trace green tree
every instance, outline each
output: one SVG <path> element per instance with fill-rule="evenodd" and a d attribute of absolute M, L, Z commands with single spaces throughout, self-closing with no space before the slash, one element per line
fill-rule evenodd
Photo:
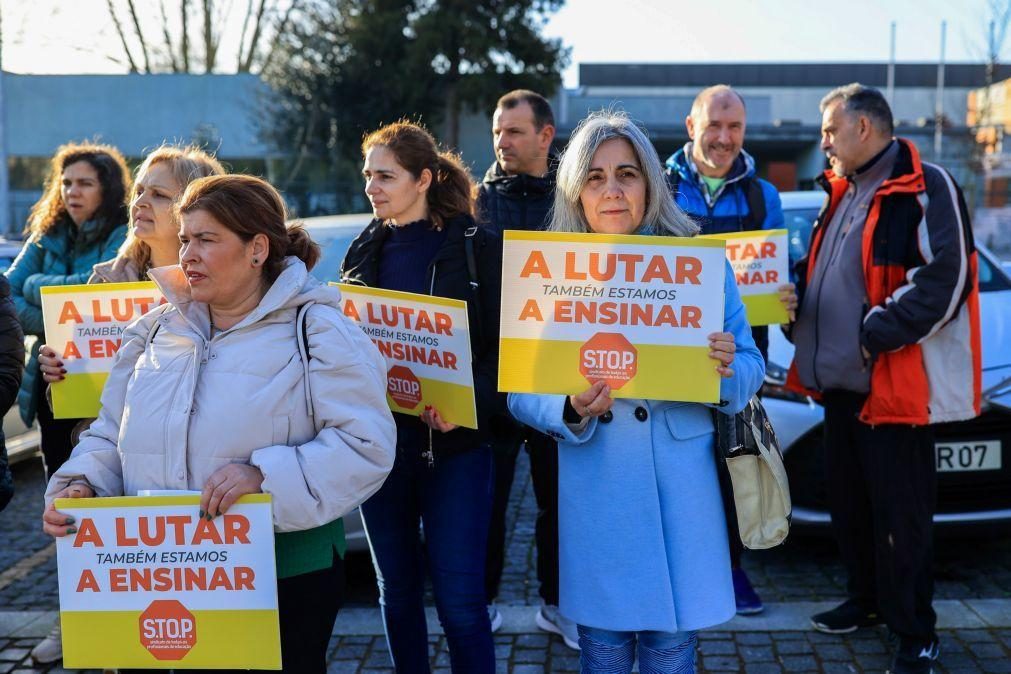
<path fill-rule="evenodd" d="M 411 26 L 416 37 L 415 54 L 428 61 L 439 76 L 440 90 L 445 99 L 446 135 L 445 142 L 453 148 L 458 142 L 460 113 L 465 108 L 481 110 L 488 109 L 503 92 L 517 88 L 529 88 L 550 97 L 561 84 L 561 73 L 568 64 L 569 50 L 563 46 L 560 39 L 547 39 L 540 34 L 549 17 L 564 4 L 564 0 L 419 0 L 419 11 Z"/>
<path fill-rule="evenodd" d="M 503 91 L 523 86 L 551 95 L 560 84 L 560 73 L 567 63 L 568 51 L 556 40 L 545 40 L 539 32 L 550 13 L 558 9 L 564 0 L 364 0 L 304 0 L 274 44 L 272 57 L 262 74 L 277 94 L 264 121 L 263 133 L 279 149 L 294 157 L 280 186 L 295 180 L 310 157 L 332 162 L 337 178 L 356 179 L 362 134 L 383 124 L 403 118 L 421 121 L 431 128 L 447 120 L 446 144 L 456 146 L 459 115 L 464 107 L 487 110 Z"/>

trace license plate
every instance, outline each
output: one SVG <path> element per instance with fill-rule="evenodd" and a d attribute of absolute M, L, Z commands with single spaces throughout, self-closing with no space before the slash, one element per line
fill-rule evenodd
<path fill-rule="evenodd" d="M 999 470 L 1002 466 L 1001 452 L 1002 448 L 1000 439 L 988 441 L 974 441 L 935 443 L 937 472 L 953 472 Z"/>

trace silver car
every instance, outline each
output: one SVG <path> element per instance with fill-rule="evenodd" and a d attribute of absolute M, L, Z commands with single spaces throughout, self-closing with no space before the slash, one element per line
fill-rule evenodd
<path fill-rule="evenodd" d="M 983 380 L 982 414 L 973 420 L 935 425 L 938 497 L 934 526 L 958 532 L 1011 526 L 1011 279 L 999 260 L 979 246 L 979 274 Z M 823 475 L 823 409 L 810 399 L 784 389 L 787 369 L 793 357 L 793 347 L 776 326 L 770 329 L 769 362 L 764 390 L 764 403 L 783 447 L 794 506 L 793 523 L 801 527 L 826 527 L 830 524 Z M 796 259 L 806 253 L 811 228 L 826 195 L 821 191 L 781 193 L 782 203 L 789 234 L 791 258 Z"/>

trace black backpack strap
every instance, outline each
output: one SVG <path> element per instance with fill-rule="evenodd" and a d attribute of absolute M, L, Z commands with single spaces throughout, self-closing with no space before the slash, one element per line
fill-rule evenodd
<path fill-rule="evenodd" d="M 304 372 L 303 383 L 306 400 L 306 406 L 310 417 L 314 417 L 309 372 L 309 363 L 311 356 L 309 349 L 309 342 L 307 334 L 307 316 L 309 308 L 315 303 L 311 301 L 299 307 L 296 320 L 296 337 L 297 345 Z M 317 425 L 317 433 L 319 429 Z"/>
<path fill-rule="evenodd" d="M 749 215 L 753 229 L 757 230 L 763 228 L 767 213 L 765 198 L 760 181 L 756 176 L 747 180 L 746 193 L 746 198 L 749 210 Z"/>
<path fill-rule="evenodd" d="M 472 297 L 476 312 L 474 323 L 477 329 L 475 344 L 484 344 L 482 317 L 483 316 L 480 295 L 480 284 L 475 246 L 475 238 L 478 233 L 478 226 L 470 226 L 464 233 L 465 254 Z"/>

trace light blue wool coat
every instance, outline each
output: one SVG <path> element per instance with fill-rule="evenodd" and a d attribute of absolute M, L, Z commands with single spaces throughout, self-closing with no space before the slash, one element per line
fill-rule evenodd
<path fill-rule="evenodd" d="M 559 440 L 559 482 L 560 609 L 564 615 L 582 625 L 622 631 L 656 630 L 669 632 L 700 629 L 725 622 L 735 614 L 725 518 L 717 475 L 714 448 L 713 406 L 695 403 L 634 399 L 615 399 L 609 424 L 594 417 L 578 435 L 563 421 L 564 395 L 509 394 L 509 409 L 518 420 Z M 733 377 L 721 380 L 722 413 L 738 413 L 762 384 L 765 366 L 753 339 L 729 264 L 726 275 L 724 331 L 733 333 L 737 345 Z M 648 416 L 644 422 L 634 416 L 637 407 L 645 408 Z"/>

